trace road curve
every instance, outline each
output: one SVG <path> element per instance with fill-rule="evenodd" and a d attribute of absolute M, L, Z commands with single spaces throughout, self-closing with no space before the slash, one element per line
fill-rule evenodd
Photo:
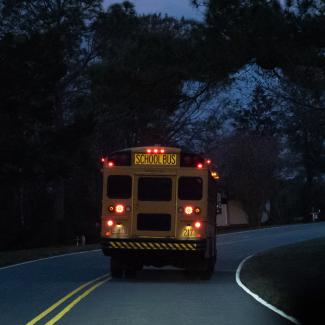
<path fill-rule="evenodd" d="M 0 325 L 27 324 L 63 298 L 68 297 L 63 301 L 35 324 L 53 324 L 59 319 L 58 324 L 89 324 L 93 325 L 112 324 L 132 324 L 136 325 L 157 324 L 190 324 L 247 325 L 290 324 L 290 322 L 261 305 L 239 288 L 235 280 L 235 272 L 240 262 L 249 255 L 275 247 L 323 236 L 325 235 L 325 223 L 315 223 L 278 227 L 219 235 L 217 242 L 219 256 L 215 273 L 210 281 L 188 280 L 180 270 L 170 268 L 158 269 L 146 269 L 139 273 L 136 280 L 102 278 L 85 286 L 84 284 L 108 273 L 109 259 L 97 251 L 68 255 L 0 269 Z M 71 294 L 77 288 L 79 292 Z"/>

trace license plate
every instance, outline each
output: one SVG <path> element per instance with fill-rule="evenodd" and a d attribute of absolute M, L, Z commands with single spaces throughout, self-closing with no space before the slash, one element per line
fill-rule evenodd
<path fill-rule="evenodd" d="M 192 227 L 188 226 L 186 226 L 183 230 L 183 237 L 188 238 L 194 237 L 195 235 L 194 229 Z"/>
<path fill-rule="evenodd" d="M 125 227 L 114 227 L 112 230 L 112 234 L 125 234 L 126 232 Z"/>
<path fill-rule="evenodd" d="M 155 165 L 172 166 L 176 166 L 177 162 L 177 154 L 153 154 L 139 153 L 135 153 L 135 159 L 134 161 L 135 165 Z"/>

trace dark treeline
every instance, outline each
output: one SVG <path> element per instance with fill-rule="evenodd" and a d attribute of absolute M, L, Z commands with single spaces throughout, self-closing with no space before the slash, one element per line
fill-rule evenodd
<path fill-rule="evenodd" d="M 229 197 L 239 200 L 250 217 L 250 223 L 259 225 L 265 202 L 271 201 L 271 223 L 290 222 L 296 217 L 307 216 L 314 208 L 325 212 L 324 102 L 325 79 L 325 1 L 288 1 L 282 5 L 277 1 L 255 0 L 228 0 L 192 1 L 192 6 L 205 6 L 205 18 L 203 22 L 157 15 L 138 15 L 131 3 L 114 4 L 105 11 L 100 0 L 38 1 L 1 0 L 0 8 L 0 249 L 11 249 L 58 244 L 72 244 L 76 236 L 84 234 L 88 241 L 98 241 L 101 193 L 100 157 L 114 150 L 131 146 L 155 144 L 191 147 L 213 156 L 227 187 Z M 249 81 L 255 88 L 248 102 L 239 101 L 234 108 L 222 103 L 213 97 L 232 83 L 238 72 L 246 68 L 263 72 L 258 82 Z M 210 102 L 224 111 L 207 111 L 205 103 Z"/>

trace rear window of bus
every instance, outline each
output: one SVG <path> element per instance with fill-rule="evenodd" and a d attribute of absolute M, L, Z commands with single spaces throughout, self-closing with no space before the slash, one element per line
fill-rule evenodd
<path fill-rule="evenodd" d="M 170 201 L 172 196 L 172 179 L 165 177 L 145 177 L 139 178 L 138 185 L 138 199 L 141 201 Z"/>
<path fill-rule="evenodd" d="M 122 175 L 112 175 L 108 177 L 107 188 L 107 194 L 109 198 L 118 199 L 128 199 L 131 197 L 132 191 L 132 179 L 130 176 Z"/>
<path fill-rule="evenodd" d="M 181 200 L 201 200 L 202 198 L 202 190 L 203 188 L 202 183 L 202 179 L 199 177 L 180 177 L 178 183 L 178 198 Z"/>

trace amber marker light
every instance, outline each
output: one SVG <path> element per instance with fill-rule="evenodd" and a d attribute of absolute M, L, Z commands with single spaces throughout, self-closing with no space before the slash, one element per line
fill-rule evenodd
<path fill-rule="evenodd" d="M 112 227 L 114 223 L 113 220 L 109 220 L 108 219 L 107 224 L 108 227 Z"/>
<path fill-rule="evenodd" d="M 213 172 L 212 170 L 211 175 L 214 179 L 220 179 L 220 177 L 218 173 L 214 171 Z"/>
<path fill-rule="evenodd" d="M 201 228 L 201 222 L 197 221 L 196 223 L 195 221 L 194 227 L 198 229 Z"/>
<path fill-rule="evenodd" d="M 119 213 L 120 214 L 124 212 L 124 206 L 121 204 L 117 204 L 119 205 L 116 205 L 115 209 L 116 213 Z"/>
<path fill-rule="evenodd" d="M 190 215 L 193 213 L 193 207 L 189 206 L 186 206 L 184 212 L 185 210 L 185 214 Z"/>

